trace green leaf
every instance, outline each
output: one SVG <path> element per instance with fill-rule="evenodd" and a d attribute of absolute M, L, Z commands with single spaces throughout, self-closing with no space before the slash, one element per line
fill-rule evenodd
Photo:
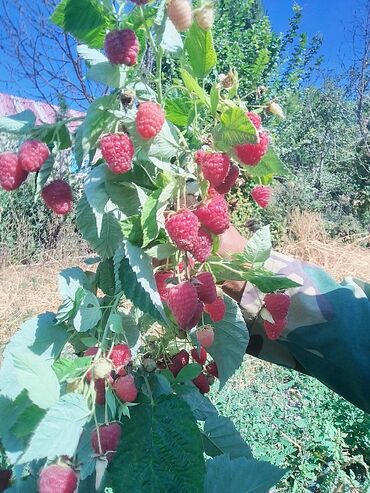
<path fill-rule="evenodd" d="M 122 240 L 122 234 L 119 222 L 114 215 L 113 212 L 104 213 L 102 219 L 100 235 L 98 234 L 97 225 L 97 219 L 94 211 L 89 204 L 85 196 L 83 196 L 80 200 L 77 206 L 77 226 L 84 239 L 90 243 L 92 247 L 103 259 L 112 257 Z"/>
<path fill-rule="evenodd" d="M 215 66 L 217 62 L 217 56 L 214 48 L 213 39 L 211 31 L 204 31 L 194 22 L 189 30 L 188 30 L 185 42 L 185 47 L 194 76 L 203 80 Z"/>
<path fill-rule="evenodd" d="M 138 211 L 141 207 L 141 202 L 139 193 L 145 193 L 141 188 L 146 188 L 147 182 L 141 183 L 138 179 L 141 175 L 139 170 L 141 166 L 135 166 L 133 171 L 119 175 L 112 173 L 105 165 L 104 167 L 105 185 L 106 191 L 111 200 L 119 209 L 121 213 L 128 217 L 133 216 L 138 214 Z M 139 184 L 136 186 L 132 183 Z"/>
<path fill-rule="evenodd" d="M 102 316 L 102 312 L 98 298 L 92 293 L 86 290 L 84 296 L 80 303 L 76 314 L 73 320 L 73 325 L 77 332 L 86 332 L 96 327 L 100 320 Z"/>
<path fill-rule="evenodd" d="M 60 392 L 60 388 L 58 380 L 50 365 L 42 357 L 32 353 L 31 351 L 21 352 L 17 351 L 12 354 L 14 367 L 17 379 L 20 386 L 28 391 L 28 395 L 32 402 L 42 409 L 47 409 L 58 401 Z"/>
<path fill-rule="evenodd" d="M 247 273 L 245 279 L 255 285 L 258 289 L 264 293 L 268 293 L 280 290 L 284 290 L 301 286 L 302 285 L 286 277 L 277 275 L 265 270 L 259 272 L 255 270 Z"/>
<path fill-rule="evenodd" d="M 180 73 L 186 88 L 187 88 L 189 92 L 196 95 L 202 103 L 204 103 L 206 106 L 210 107 L 210 102 L 209 97 L 206 93 L 200 86 L 191 74 L 184 69 L 180 69 Z"/>
<path fill-rule="evenodd" d="M 179 388 L 176 389 L 177 391 L 187 403 L 191 409 L 196 419 L 200 421 L 204 421 L 210 416 L 219 414 L 216 408 L 206 396 L 202 395 L 199 391 L 194 385 L 190 385 L 186 386 L 184 384 L 183 389 Z"/>
<path fill-rule="evenodd" d="M 42 166 L 40 170 L 37 174 L 37 176 L 35 198 L 40 194 L 47 181 L 50 176 L 53 169 L 54 163 L 54 157 L 55 156 L 51 155 L 50 156 L 47 160 Z"/>
<path fill-rule="evenodd" d="M 126 82 L 127 74 L 127 67 L 120 65 L 112 65 L 110 62 L 106 61 L 94 65 L 89 69 L 86 75 L 87 79 L 92 80 L 96 82 L 101 83 L 110 87 L 119 89 L 124 87 Z"/>
<path fill-rule="evenodd" d="M 36 120 L 34 113 L 30 110 L 26 110 L 14 115 L 8 116 L 4 116 L 0 118 L 0 132 L 19 134 L 24 134 L 29 132 L 34 127 Z"/>
<path fill-rule="evenodd" d="M 254 264 L 262 264 L 270 257 L 272 249 L 271 236 L 270 231 L 270 227 L 268 224 L 267 226 L 260 228 L 248 241 L 245 247 L 244 252 L 244 256 L 247 262 Z"/>
<path fill-rule="evenodd" d="M 49 146 L 53 146 L 55 145 L 57 149 L 62 150 L 69 149 L 72 144 L 71 137 L 68 128 L 64 122 L 60 121 L 55 122 L 57 123 L 49 124 L 45 124 L 35 128 L 31 130 L 30 134 L 30 138 L 43 141 L 45 143 Z"/>
<path fill-rule="evenodd" d="M 253 167 L 252 166 L 244 167 L 242 168 L 250 175 L 256 177 L 262 177 L 268 175 L 278 176 L 282 176 L 291 175 L 291 173 L 282 162 L 277 155 L 273 149 L 269 149 L 265 155 L 257 165 Z"/>
<path fill-rule="evenodd" d="M 201 437 L 195 419 L 186 403 L 179 397 L 175 395 L 162 396 L 152 405 L 147 403 L 131 408 L 131 420 L 125 419 L 123 426 L 125 430 L 125 440 L 121 440 L 119 447 L 107 473 L 108 477 L 108 484 L 117 493 L 133 492 L 162 493 L 174 492 L 179 493 L 203 493 L 204 477 L 204 461 Z"/>
<path fill-rule="evenodd" d="M 30 441 L 28 448 L 19 461 L 21 464 L 44 458 L 46 457 L 49 461 L 64 455 L 72 458 L 77 448 L 82 431 L 84 426 L 91 416 L 91 413 L 83 396 L 79 394 L 69 393 L 60 398 L 60 400 L 49 409 L 35 431 Z"/>
<path fill-rule="evenodd" d="M 12 426 L 10 431 L 18 438 L 24 438 L 31 434 L 38 425 L 41 420 L 45 414 L 45 410 L 41 409 L 35 405 L 31 405 L 24 410 L 20 415 L 14 425 Z"/>
<path fill-rule="evenodd" d="M 133 244 L 137 246 L 142 246 L 143 242 L 143 232 L 141 222 L 141 215 L 137 215 L 129 217 L 120 223 L 123 236 Z"/>
<path fill-rule="evenodd" d="M 224 296 L 224 300 L 226 305 L 226 312 L 223 320 L 216 323 L 212 322 L 208 315 L 205 317 L 205 321 L 215 327 L 215 335 L 213 345 L 207 350 L 216 362 L 218 369 L 221 388 L 241 365 L 249 342 L 249 333 L 240 309 L 237 303 L 228 296 Z"/>
<path fill-rule="evenodd" d="M 211 89 L 210 96 L 211 111 L 213 116 L 215 117 L 216 116 L 220 98 L 220 91 L 219 87 L 217 83 L 214 83 Z"/>
<path fill-rule="evenodd" d="M 112 259 L 107 259 L 100 262 L 97 269 L 96 274 L 96 281 L 98 288 L 102 290 L 105 295 L 113 296 L 115 292 L 115 284 L 114 267 Z"/>
<path fill-rule="evenodd" d="M 150 249 L 146 250 L 146 254 L 153 258 L 155 258 L 159 260 L 163 260 L 170 257 L 176 253 L 177 249 L 174 245 L 167 243 L 163 244 L 160 244 L 150 248 Z"/>
<path fill-rule="evenodd" d="M 233 107 L 228 109 L 222 113 L 220 120 L 221 120 L 221 124 L 217 126 L 214 131 L 214 137 L 216 145 L 220 150 L 228 151 L 237 144 L 254 143 L 257 141 L 257 134 L 254 126 L 247 117 L 245 111 L 240 108 Z"/>
<path fill-rule="evenodd" d="M 59 381 L 62 382 L 79 377 L 87 370 L 91 363 L 93 357 L 87 356 L 73 359 L 61 358 L 55 361 L 52 366 L 53 369 L 56 374 Z"/>
<path fill-rule="evenodd" d="M 90 65 L 94 65 L 99 64 L 105 62 L 109 61 L 108 60 L 105 55 L 98 50 L 90 48 L 86 45 L 82 44 L 77 46 L 77 51 L 80 57 L 81 57 Z"/>
<path fill-rule="evenodd" d="M 186 97 L 177 97 L 173 98 L 168 96 L 165 101 L 165 105 L 166 119 L 170 121 L 174 124 L 181 127 L 186 127 L 188 124 L 188 118 L 192 107 L 192 103 L 190 99 Z"/>
<path fill-rule="evenodd" d="M 171 21 L 167 18 L 165 6 L 165 2 L 160 2 L 156 14 L 155 22 L 153 28 L 153 34 L 154 40 L 156 45 L 160 47 L 164 52 L 171 53 L 173 57 L 179 56 L 183 48 L 183 44 L 181 35 L 176 29 Z"/>
<path fill-rule="evenodd" d="M 206 420 L 204 426 L 204 432 L 211 443 L 213 447 L 213 452 L 217 451 L 216 455 L 227 454 L 232 458 L 243 457 L 252 458 L 251 449 L 241 436 L 230 419 L 226 417 L 217 415 L 211 415 Z"/>
<path fill-rule="evenodd" d="M 243 457 L 232 459 L 227 455 L 222 455 L 207 461 L 207 473 L 205 483 L 204 493 L 243 493 L 268 493 L 271 487 L 275 485 L 284 475 L 285 471 L 267 462 L 258 461 L 253 459 L 247 459 Z"/>
<path fill-rule="evenodd" d="M 195 378 L 201 373 L 202 369 L 202 368 L 199 364 L 195 363 L 190 363 L 182 368 L 178 374 L 175 379 L 175 383 L 182 383 L 193 380 Z"/>
<path fill-rule="evenodd" d="M 58 275 L 58 288 L 59 294 L 62 300 L 70 299 L 73 300 L 75 299 L 77 290 L 80 288 L 89 289 L 90 287 L 90 282 L 87 276 L 83 270 L 77 266 L 73 268 L 68 268 L 61 271 Z"/>

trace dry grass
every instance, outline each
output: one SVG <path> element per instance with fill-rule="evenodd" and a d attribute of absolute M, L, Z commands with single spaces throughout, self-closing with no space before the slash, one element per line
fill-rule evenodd
<path fill-rule="evenodd" d="M 356 277 L 370 282 L 370 249 L 364 246 L 370 242 L 370 235 L 358 238 L 348 238 L 345 243 L 341 241 L 329 238 L 325 230 L 324 224 L 320 215 L 304 211 L 295 210 L 287 219 L 286 233 L 283 239 L 281 250 L 288 255 L 319 265 L 332 275 L 336 280 L 340 281 L 347 276 Z"/>

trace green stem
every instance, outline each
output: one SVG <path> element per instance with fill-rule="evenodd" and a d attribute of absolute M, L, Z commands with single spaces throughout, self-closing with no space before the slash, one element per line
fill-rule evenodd
<path fill-rule="evenodd" d="M 149 397 L 151 401 L 151 403 L 154 407 L 154 401 L 153 397 L 149 383 L 149 382 L 146 376 L 144 374 L 144 378 L 145 382 Z"/>

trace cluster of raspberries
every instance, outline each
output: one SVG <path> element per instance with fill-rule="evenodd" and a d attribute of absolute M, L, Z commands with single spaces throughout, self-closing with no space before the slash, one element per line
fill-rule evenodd
<path fill-rule="evenodd" d="M 27 177 L 29 173 L 41 171 L 40 170 L 50 156 L 50 152 L 48 146 L 43 142 L 36 140 L 27 140 L 20 147 L 18 153 L 5 152 L 0 154 L 0 186 L 7 191 L 12 191 L 20 187 Z M 44 187 L 41 194 L 46 206 L 56 213 L 63 215 L 68 213 L 72 208 L 73 201 L 71 188 L 67 182 L 63 180 L 55 180 Z"/>

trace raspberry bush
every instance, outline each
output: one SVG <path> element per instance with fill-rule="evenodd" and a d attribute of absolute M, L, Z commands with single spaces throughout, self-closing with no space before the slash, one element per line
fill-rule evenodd
<path fill-rule="evenodd" d="M 209 4 L 191 6 L 186 0 L 136 1 L 132 8 L 120 2 L 89 0 L 62 0 L 51 19 L 62 29 L 77 37 L 79 56 L 86 60 L 88 78 L 111 89 L 106 95 L 93 101 L 75 132 L 69 119 L 37 127 L 31 110 L 0 120 L 0 129 L 17 134 L 21 142 L 18 154 L 0 154 L 0 185 L 10 193 L 28 178 L 35 181 L 35 197 L 56 213 L 65 215 L 76 208 L 78 229 L 97 254 L 86 260 L 86 269 L 68 267 L 58 277 L 61 304 L 56 313 L 48 312 L 25 322 L 6 347 L 0 372 L 0 437 L 12 473 L 8 492 L 59 491 L 94 492 L 110 486 L 114 492 L 229 493 L 266 492 L 285 474 L 280 468 L 253 459 L 250 449 L 228 418 L 220 416 L 206 395 L 215 380 L 222 387 L 241 365 L 249 341 L 248 330 L 238 304 L 221 291 L 223 280 L 251 281 L 263 293 L 271 293 L 262 309 L 268 336 L 276 339 L 284 327 L 290 300 L 282 292 L 296 283 L 270 273 L 264 266 L 272 249 L 267 226 L 252 237 L 243 253 L 225 258 L 219 254 L 220 236 L 230 225 L 226 195 L 241 174 L 257 185 L 253 198 L 263 207 L 267 206 L 273 176 L 288 173 L 274 151 L 267 131 L 263 126 L 263 108 L 247 108 L 238 96 L 238 79 L 235 70 L 226 76 L 217 72 L 217 57 L 212 40 L 213 7 Z M 57 154 L 69 148 L 84 170 L 83 196 L 74 204 L 70 186 L 54 166 Z M 180 74 L 165 95 L 162 89 L 162 61 L 171 58 Z"/>

